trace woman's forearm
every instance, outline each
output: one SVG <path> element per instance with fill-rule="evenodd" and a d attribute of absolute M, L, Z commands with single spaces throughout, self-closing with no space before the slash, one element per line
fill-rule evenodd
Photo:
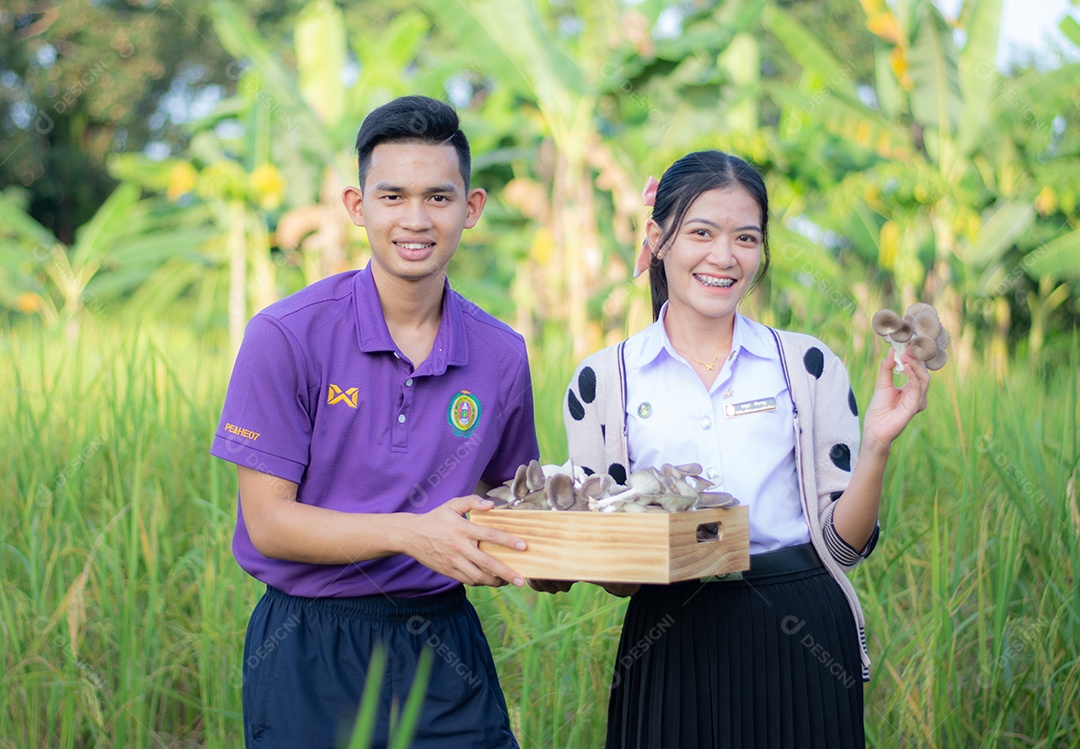
<path fill-rule="evenodd" d="M 839 536 L 854 549 L 861 552 L 868 542 L 877 523 L 885 469 L 891 446 L 886 445 L 865 434 L 849 486 L 837 501 L 833 516 L 833 522 Z"/>

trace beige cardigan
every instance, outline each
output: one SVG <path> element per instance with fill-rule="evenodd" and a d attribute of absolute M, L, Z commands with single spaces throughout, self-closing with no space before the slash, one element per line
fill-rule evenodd
<path fill-rule="evenodd" d="M 837 534 L 832 517 L 836 501 L 848 485 L 858 454 L 860 432 L 856 401 L 843 363 L 821 342 L 808 335 L 770 329 L 776 340 L 794 408 L 793 419 L 796 464 L 804 515 L 807 519 L 810 538 L 830 575 L 838 582 L 850 606 L 860 640 L 863 680 L 869 680 L 869 661 L 866 645 L 864 617 L 856 593 L 845 574 L 870 555 L 878 538 L 877 528 L 863 552 L 856 551 Z M 604 472 L 623 483 L 629 463 L 626 441 L 626 376 L 622 342 L 585 358 L 573 376 L 563 407 L 571 463 L 589 473 Z"/>

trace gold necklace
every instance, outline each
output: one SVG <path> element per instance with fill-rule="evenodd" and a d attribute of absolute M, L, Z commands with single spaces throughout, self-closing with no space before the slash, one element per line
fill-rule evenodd
<path fill-rule="evenodd" d="M 708 362 L 703 361 L 693 356 L 688 354 L 678 347 L 674 348 L 685 356 L 688 356 L 708 371 L 713 371 L 715 362 L 719 356 L 720 352 L 719 352 Z"/>

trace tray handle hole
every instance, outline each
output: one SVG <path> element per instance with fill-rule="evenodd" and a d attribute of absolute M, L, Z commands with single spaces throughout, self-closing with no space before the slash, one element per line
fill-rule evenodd
<path fill-rule="evenodd" d="M 717 542 L 721 540 L 723 536 L 723 523 L 718 521 L 714 523 L 704 523 L 697 526 L 696 531 L 696 538 L 698 543 L 708 543 Z"/>

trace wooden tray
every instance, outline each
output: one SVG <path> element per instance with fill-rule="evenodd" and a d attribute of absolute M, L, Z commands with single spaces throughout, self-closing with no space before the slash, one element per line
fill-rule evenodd
<path fill-rule="evenodd" d="M 477 524 L 511 533 L 526 541 L 528 548 L 522 552 L 498 545 L 481 542 L 480 549 L 506 564 L 526 578 L 602 582 L 665 583 L 724 574 L 749 569 L 748 506 L 722 509 L 707 509 L 675 513 L 606 513 L 586 511 L 541 511 L 501 509 L 471 513 L 470 520 Z M 698 526 L 717 524 L 717 539 L 699 542 L 697 538 Z"/>

